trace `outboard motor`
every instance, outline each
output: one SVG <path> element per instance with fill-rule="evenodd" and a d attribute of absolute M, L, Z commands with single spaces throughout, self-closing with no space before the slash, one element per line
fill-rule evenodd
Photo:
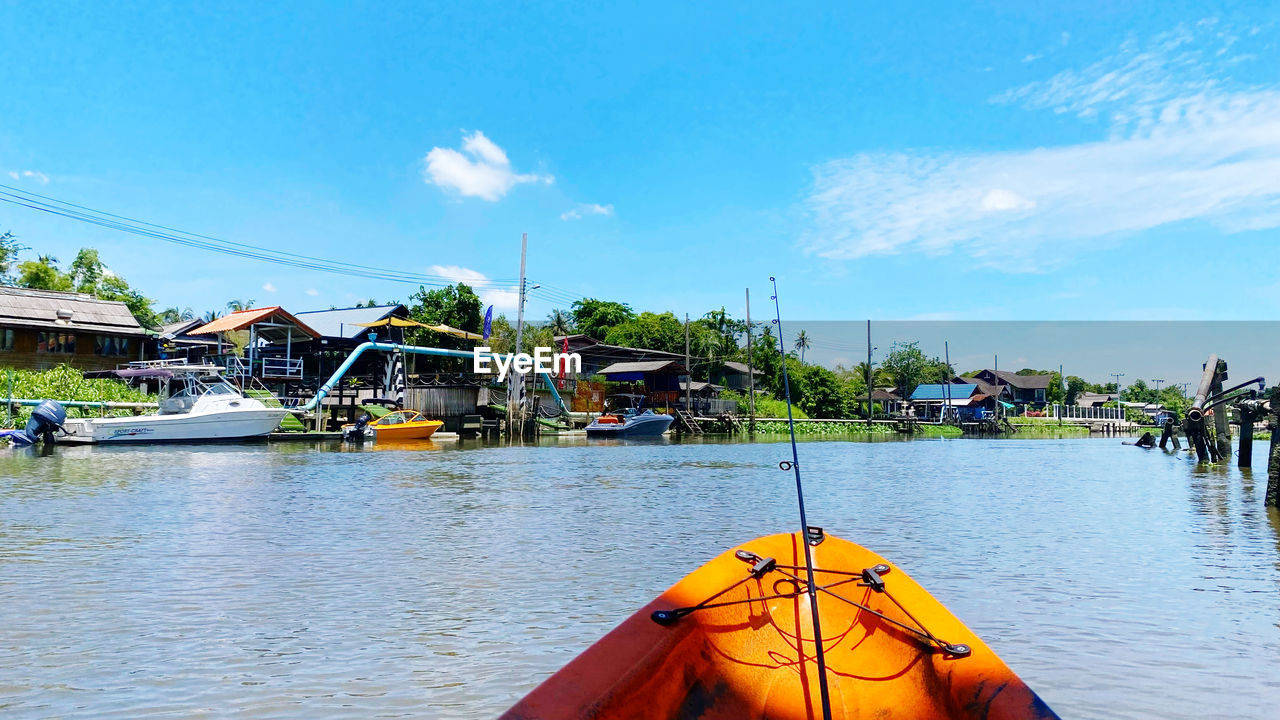
<path fill-rule="evenodd" d="M 343 440 L 353 442 L 363 442 L 369 435 L 368 425 L 372 417 L 367 413 L 363 413 L 358 417 L 354 426 L 344 428 L 343 433 Z"/>
<path fill-rule="evenodd" d="M 54 433 L 61 429 L 66 419 L 66 410 L 61 404 L 54 400 L 46 399 L 34 408 L 24 430 L 13 433 L 10 436 L 16 446 L 23 446 L 32 445 L 39 440 L 43 440 L 46 446 L 51 446 L 54 442 Z"/>

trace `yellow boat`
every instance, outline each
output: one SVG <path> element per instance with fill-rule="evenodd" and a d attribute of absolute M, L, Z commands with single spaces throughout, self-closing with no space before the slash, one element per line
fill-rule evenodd
<path fill-rule="evenodd" d="M 373 431 L 375 439 L 380 442 L 389 441 L 420 440 L 428 439 L 443 425 L 442 421 L 427 419 L 415 410 L 399 410 L 390 412 L 367 425 L 367 429 Z M 344 432 L 357 427 L 353 425 L 343 425 Z"/>

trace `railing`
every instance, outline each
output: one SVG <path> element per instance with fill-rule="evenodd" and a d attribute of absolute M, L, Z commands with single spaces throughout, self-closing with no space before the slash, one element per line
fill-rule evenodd
<path fill-rule="evenodd" d="M 261 359 L 261 376 L 270 378 L 303 379 L 303 360 L 299 358 L 279 358 L 267 357 Z"/>
<path fill-rule="evenodd" d="M 255 361 L 257 373 L 252 372 L 248 363 L 244 358 L 237 356 L 230 356 L 225 359 L 226 372 L 228 376 L 244 381 L 255 376 L 259 377 L 277 379 L 290 379 L 299 380 L 303 379 L 303 360 L 299 358 L 262 358 Z"/>
<path fill-rule="evenodd" d="M 1124 409 L 1114 407 L 1095 407 L 1072 405 L 1065 405 L 1053 404 L 1051 413 L 1046 416 L 1056 419 L 1116 420 L 1120 421 L 1124 420 Z"/>

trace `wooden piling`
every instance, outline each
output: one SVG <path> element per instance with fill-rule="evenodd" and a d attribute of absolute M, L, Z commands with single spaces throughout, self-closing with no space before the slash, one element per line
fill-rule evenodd
<path fill-rule="evenodd" d="M 1268 463 L 1268 483 L 1264 501 L 1265 505 L 1271 507 L 1280 507 L 1280 385 L 1271 389 L 1269 407 L 1272 417 L 1269 425 L 1271 436 Z"/>
<path fill-rule="evenodd" d="M 1245 468 L 1251 467 L 1252 463 L 1253 427 L 1257 417 L 1257 408 L 1252 401 L 1243 403 L 1239 406 L 1240 418 L 1240 436 L 1238 450 L 1238 467 Z"/>

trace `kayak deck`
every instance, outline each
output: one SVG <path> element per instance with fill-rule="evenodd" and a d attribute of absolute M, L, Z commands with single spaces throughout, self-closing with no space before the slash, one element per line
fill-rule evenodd
<path fill-rule="evenodd" d="M 721 555 L 696 570 L 624 622 L 510 709 L 503 717 L 509 720 L 582 718 L 821 719 L 822 714 L 803 546 L 798 533 L 759 538 Z M 812 548 L 832 718 L 1056 718 L 1052 711 L 974 634 L 903 571 L 867 549 L 817 531 L 822 539 Z"/>

